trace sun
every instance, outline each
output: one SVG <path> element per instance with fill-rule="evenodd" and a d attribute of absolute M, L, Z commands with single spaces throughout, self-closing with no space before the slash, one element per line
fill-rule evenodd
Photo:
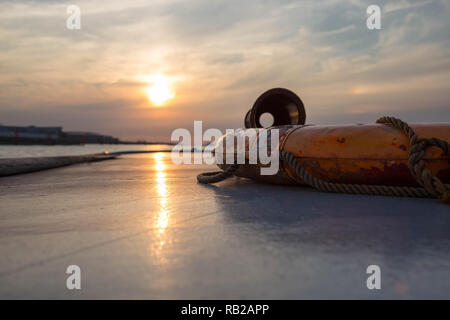
<path fill-rule="evenodd" d="M 171 89 L 171 83 L 170 79 L 166 76 L 162 75 L 153 75 L 148 77 L 149 82 L 153 84 L 145 89 L 148 97 L 153 103 L 153 104 L 157 106 L 161 106 L 169 100 L 175 97 L 175 93 Z"/>

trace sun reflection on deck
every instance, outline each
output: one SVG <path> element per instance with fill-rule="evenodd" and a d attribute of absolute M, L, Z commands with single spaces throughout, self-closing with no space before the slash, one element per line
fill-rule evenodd
<path fill-rule="evenodd" d="M 156 190 L 158 194 L 159 202 L 159 209 L 157 215 L 156 223 L 156 227 L 161 235 L 165 230 L 168 226 L 169 222 L 170 212 L 168 208 L 168 199 L 167 180 L 166 171 L 165 173 L 166 166 L 163 161 L 165 156 L 165 153 L 154 153 L 155 164 L 154 168 L 156 171 Z"/>

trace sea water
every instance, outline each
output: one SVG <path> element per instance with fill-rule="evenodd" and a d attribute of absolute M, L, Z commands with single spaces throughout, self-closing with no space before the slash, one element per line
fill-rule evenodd
<path fill-rule="evenodd" d="M 165 151 L 173 149 L 171 145 L 161 144 L 150 144 L 146 145 L 136 144 L 87 144 L 83 145 L 0 145 L 0 158 L 16 158 L 37 157 L 60 156 L 81 155 L 105 152 L 132 151 Z"/>

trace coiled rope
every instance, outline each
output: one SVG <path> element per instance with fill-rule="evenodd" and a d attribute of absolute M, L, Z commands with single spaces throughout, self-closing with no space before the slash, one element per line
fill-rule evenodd
<path fill-rule="evenodd" d="M 232 164 L 225 170 L 221 171 L 207 172 L 199 174 L 197 177 L 198 182 L 203 184 L 207 184 L 216 183 L 226 179 L 234 175 L 235 171 L 239 168 L 240 165 L 236 164 Z"/>
<path fill-rule="evenodd" d="M 443 151 L 443 155 L 450 159 L 450 150 L 449 145 L 446 141 L 436 138 L 419 138 L 412 128 L 405 122 L 394 117 L 381 117 L 375 122 L 400 130 L 409 138 L 410 146 L 408 161 L 408 167 L 412 175 L 421 187 L 393 186 L 354 184 L 333 183 L 328 182 L 313 176 L 300 164 L 292 153 L 280 150 L 280 160 L 285 161 L 302 181 L 308 185 L 318 190 L 327 192 L 357 194 L 392 196 L 405 197 L 438 198 L 444 203 L 450 204 L 450 185 L 442 183 L 442 181 L 431 173 L 425 166 L 423 158 L 427 149 L 432 146 L 438 147 Z M 223 171 L 210 172 L 199 174 L 197 177 L 198 182 L 205 184 L 215 183 L 226 179 L 232 176 L 241 165 L 233 164 Z"/>

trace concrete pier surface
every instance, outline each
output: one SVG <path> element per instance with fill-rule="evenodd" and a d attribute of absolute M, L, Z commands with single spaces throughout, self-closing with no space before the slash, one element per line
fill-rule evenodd
<path fill-rule="evenodd" d="M 39 157 L 21 158 L 12 158 L 0 159 L 0 177 L 33 172 L 61 167 L 76 164 L 108 160 L 114 159 L 117 155 L 110 155 L 107 153 L 99 153 L 96 154 L 73 156 Z"/>
<path fill-rule="evenodd" d="M 128 299 L 217 299 L 382 298 L 450 298 L 450 209 L 436 200 L 332 194 L 321 193 L 305 187 L 289 187 L 260 184 L 244 179 L 233 178 L 211 187 L 196 183 L 196 174 L 217 168 L 213 165 L 172 165 L 169 153 L 124 155 L 114 160 L 77 165 L 0 179 L 0 298 L 77 299 L 109 298 Z M 66 269 L 71 264 L 81 268 L 81 290 L 68 290 Z M 381 290 L 368 290 L 366 268 L 375 264 L 381 269 Z"/>

